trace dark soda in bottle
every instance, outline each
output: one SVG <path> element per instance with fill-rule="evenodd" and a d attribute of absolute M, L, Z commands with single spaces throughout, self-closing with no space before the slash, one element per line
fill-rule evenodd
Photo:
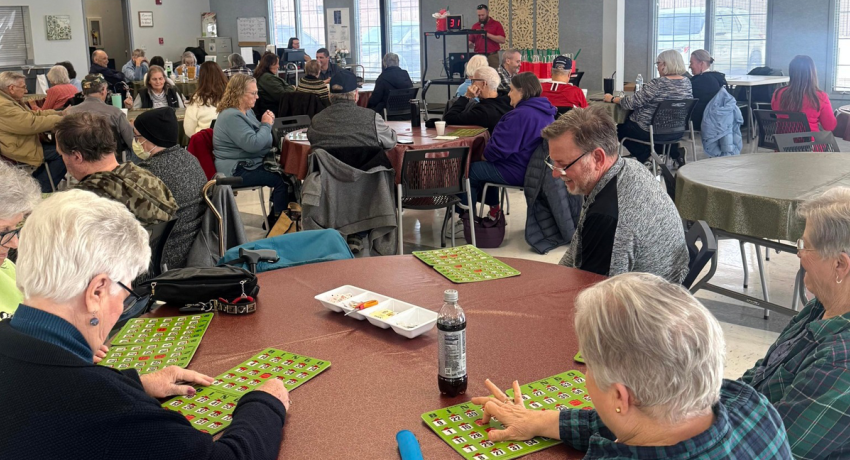
<path fill-rule="evenodd" d="M 444 295 L 444 303 L 440 311 L 437 323 L 438 335 L 438 385 L 441 393 L 450 397 L 454 397 L 465 393 L 467 387 L 466 346 L 466 322 L 464 313 L 458 302 L 458 294 L 456 290 L 445 290 Z"/>

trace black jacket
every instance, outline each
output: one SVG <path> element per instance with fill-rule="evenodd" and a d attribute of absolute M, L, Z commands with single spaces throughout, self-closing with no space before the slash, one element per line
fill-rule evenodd
<path fill-rule="evenodd" d="M 169 107 L 175 108 L 180 108 L 179 96 L 177 92 L 173 87 L 169 87 L 166 92 L 166 100 Z M 153 102 L 150 96 L 148 88 L 142 88 L 139 92 L 139 96 L 142 104 L 142 108 L 145 109 L 153 108 Z"/>
<path fill-rule="evenodd" d="M 389 96 L 390 91 L 400 89 L 407 89 L 413 87 L 413 83 L 407 71 L 396 66 L 392 66 L 385 69 L 379 76 L 375 83 L 374 91 L 369 99 L 367 107 L 374 110 L 383 116 L 383 111 L 386 106 Z"/>
<path fill-rule="evenodd" d="M 90 74 L 101 74 L 110 86 L 112 88 L 116 83 L 123 82 L 127 83 L 126 77 L 122 71 L 110 69 L 106 67 L 101 66 L 93 62 L 90 69 Z"/>
<path fill-rule="evenodd" d="M 16 331 L 7 321 L 0 321 L 0 392 L 3 396 L 3 409 L 0 413 L 0 452 L 4 459 L 161 459 L 276 459 L 279 451 L 286 412 L 281 402 L 267 393 L 255 391 L 243 396 L 235 409 L 233 421 L 218 441 L 192 427 L 191 423 L 176 412 L 162 408 L 157 400 L 147 395 L 135 370 L 119 371 L 85 362 L 67 350 Z"/>
<path fill-rule="evenodd" d="M 692 119 L 695 130 L 701 130 L 701 124 L 706 106 L 710 101 L 719 91 L 723 87 L 727 84 L 724 73 L 710 71 L 691 77 L 692 90 L 694 98 L 698 99 L 693 112 Z"/>
<path fill-rule="evenodd" d="M 469 100 L 465 97 L 458 98 L 454 105 L 447 111 L 443 118 L 446 123 L 450 125 L 472 125 L 486 127 L 491 134 L 503 115 L 512 109 L 509 96 L 499 96 L 495 98 L 483 99 L 466 111 Z"/>

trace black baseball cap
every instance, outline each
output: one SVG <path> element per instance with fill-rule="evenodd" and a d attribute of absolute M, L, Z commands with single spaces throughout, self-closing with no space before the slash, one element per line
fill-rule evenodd
<path fill-rule="evenodd" d="M 563 56 L 559 56 L 554 59 L 553 64 L 553 69 L 572 70 L 572 61 L 569 57 Z"/>
<path fill-rule="evenodd" d="M 355 90 L 358 88 L 357 83 L 357 77 L 351 72 L 347 70 L 341 70 L 332 77 L 330 81 L 330 93 L 347 93 Z"/>
<path fill-rule="evenodd" d="M 489 11 L 489 9 L 487 5 L 485 4 L 479 4 L 476 9 L 483 9 Z"/>

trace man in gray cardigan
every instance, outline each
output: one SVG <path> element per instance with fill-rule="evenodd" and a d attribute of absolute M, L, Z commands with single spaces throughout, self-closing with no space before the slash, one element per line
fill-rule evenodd
<path fill-rule="evenodd" d="M 357 147 L 380 147 L 385 150 L 392 149 L 397 143 L 396 133 L 388 126 L 380 115 L 374 111 L 357 105 L 358 93 L 356 76 L 349 71 L 343 70 L 332 76 L 330 84 L 330 100 L 332 105 L 314 116 L 310 127 L 306 133 L 312 149 L 332 150 L 336 148 Z"/>
<path fill-rule="evenodd" d="M 654 274 L 674 283 L 681 283 L 688 271 L 689 257 L 685 241 L 683 225 L 675 205 L 660 185 L 640 162 L 619 157 L 617 150 L 618 143 L 614 121 L 604 109 L 598 107 L 586 109 L 575 108 L 544 129 L 541 135 L 549 141 L 550 156 L 546 161 L 554 176 L 564 181 L 570 194 L 585 196 L 577 229 L 560 264 L 608 276 L 612 276 L 626 272 L 644 272 Z"/>

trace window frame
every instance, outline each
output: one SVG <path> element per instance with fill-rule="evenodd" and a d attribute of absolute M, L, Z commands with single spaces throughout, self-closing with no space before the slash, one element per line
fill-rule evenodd
<path fill-rule="evenodd" d="M 302 18 L 302 9 L 301 0 L 268 0 L 268 5 L 269 11 L 271 43 L 279 48 L 286 46 L 290 37 L 283 37 L 281 41 L 277 35 L 276 30 L 278 25 L 275 20 L 275 2 L 287 2 L 291 3 L 294 13 L 294 35 L 300 39 L 304 34 Z M 312 37 L 321 40 L 325 45 L 327 42 L 326 11 L 324 0 L 322 0 L 321 23 L 323 31 L 322 37 Z"/>

